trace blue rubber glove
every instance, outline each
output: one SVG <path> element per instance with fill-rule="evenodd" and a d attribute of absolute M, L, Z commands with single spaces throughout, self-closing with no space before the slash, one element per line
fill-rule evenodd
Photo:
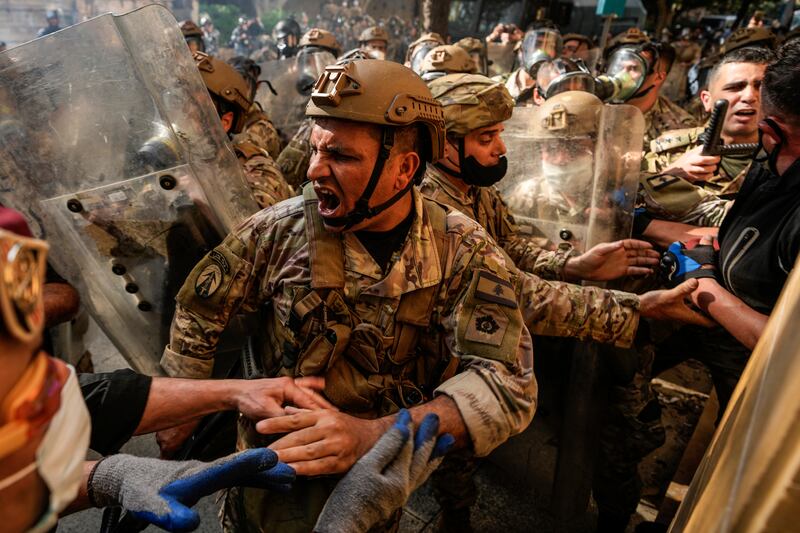
<path fill-rule="evenodd" d="M 233 454 L 210 463 L 198 461 L 167 461 L 158 459 L 137 457 L 121 454 L 108 457 L 97 463 L 90 476 L 88 485 L 90 500 L 98 507 L 120 505 L 136 517 L 170 531 L 180 532 L 193 531 L 200 523 L 199 514 L 190 508 L 201 498 L 219 490 L 236 486 L 252 487 L 283 491 L 290 489 L 295 477 L 294 469 L 283 463 L 279 463 L 276 453 L 266 448 L 256 448 Z"/>
<path fill-rule="evenodd" d="M 703 268 L 704 265 L 716 266 L 718 251 L 718 244 L 715 239 L 713 245 L 699 245 L 699 238 L 685 243 L 674 241 L 662 255 L 660 266 L 662 274 L 669 286 L 674 287 L 689 278 L 716 277 L 716 270 L 712 268 Z"/>
<path fill-rule="evenodd" d="M 445 433 L 437 438 L 439 427 L 438 415 L 427 413 L 414 434 L 410 412 L 404 409 L 398 413 L 395 423 L 361 459 L 355 463 L 348 473 L 338 484 L 326 503 L 314 529 L 316 533 L 364 532 L 388 519 L 396 510 L 404 505 L 411 493 L 424 483 L 441 462 L 445 453 L 451 448 L 454 442 L 453 436 Z"/>

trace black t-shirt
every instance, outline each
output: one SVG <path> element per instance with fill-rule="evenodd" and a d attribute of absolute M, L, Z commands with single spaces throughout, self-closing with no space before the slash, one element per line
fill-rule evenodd
<path fill-rule="evenodd" d="M 770 314 L 795 263 L 800 247 L 800 160 L 779 177 L 775 176 L 761 164 L 753 164 L 732 207 L 721 225 L 719 233 L 720 251 L 718 264 L 725 288 L 761 314 Z"/>
<path fill-rule="evenodd" d="M 109 373 L 91 374 L 79 374 L 78 377 L 84 399 L 92 421 L 90 444 L 90 448 L 103 455 L 115 453 L 131 438 L 142 417 L 147 401 L 152 380 L 150 376 L 138 374 L 128 368 Z"/>

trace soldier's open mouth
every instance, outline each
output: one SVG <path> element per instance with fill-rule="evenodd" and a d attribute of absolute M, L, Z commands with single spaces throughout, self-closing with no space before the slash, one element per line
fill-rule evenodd
<path fill-rule="evenodd" d="M 755 110 L 749 109 L 751 110 L 744 110 L 736 111 L 734 114 L 738 116 L 747 116 L 745 117 L 753 116 L 757 113 L 756 112 Z"/>
<path fill-rule="evenodd" d="M 319 200 L 319 209 L 322 214 L 327 215 L 332 213 L 340 206 L 340 200 L 336 194 L 329 190 L 320 188 L 321 189 L 316 189 L 316 193 Z"/>

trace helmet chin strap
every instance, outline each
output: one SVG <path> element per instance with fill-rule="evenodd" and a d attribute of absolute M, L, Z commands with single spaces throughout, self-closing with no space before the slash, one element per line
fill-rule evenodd
<path fill-rule="evenodd" d="M 445 166 L 439 162 L 434 163 L 435 166 L 444 172 L 457 178 L 462 179 L 461 162 L 465 161 L 465 146 L 464 137 L 457 139 L 457 146 L 459 158 L 459 162 L 457 163 L 448 157 L 446 158 L 453 166 L 458 168 L 458 170 L 452 169 Z"/>
<path fill-rule="evenodd" d="M 422 163 L 417 170 L 413 179 L 400 191 L 385 202 L 374 207 L 369 207 L 369 201 L 377 185 L 394 143 L 394 129 L 390 127 L 383 127 L 382 132 L 382 140 L 378 155 L 369 180 L 365 189 L 357 201 L 354 209 L 342 217 L 322 217 L 325 224 L 334 227 L 341 227 L 346 230 L 367 219 L 372 218 L 391 206 L 407 194 L 424 171 L 425 167 Z"/>

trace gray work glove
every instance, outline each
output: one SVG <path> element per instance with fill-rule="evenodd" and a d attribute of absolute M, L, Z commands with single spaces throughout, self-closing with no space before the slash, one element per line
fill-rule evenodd
<path fill-rule="evenodd" d="M 362 457 L 339 483 L 328 499 L 317 521 L 314 531 L 318 533 L 351 533 L 366 532 L 377 523 L 387 520 L 399 508 L 403 506 L 413 491 L 423 484 L 441 462 L 445 453 L 451 448 L 455 440 L 451 434 L 444 434 L 437 438 L 439 423 L 438 415 L 427 414 L 417 429 L 415 438 L 410 413 L 404 409 L 398 413 L 395 423 L 378 441 L 369 452 Z"/>
<path fill-rule="evenodd" d="M 283 463 L 279 463 L 276 453 L 264 447 L 232 454 L 210 463 L 195 460 L 189 461 L 170 461 L 119 454 L 107 457 L 96 464 L 90 475 L 88 483 L 88 494 L 93 504 L 97 507 L 120 505 L 136 517 L 170 531 L 182 532 L 195 530 L 201 521 L 197 512 L 190 509 L 200 498 L 222 489 L 237 486 L 255 487 L 281 491 L 289 490 L 295 477 L 294 469 Z"/>

